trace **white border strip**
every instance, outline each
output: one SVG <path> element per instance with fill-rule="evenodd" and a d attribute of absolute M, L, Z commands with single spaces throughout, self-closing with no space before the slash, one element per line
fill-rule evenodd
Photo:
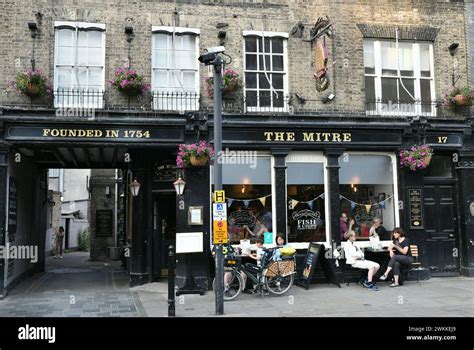
<path fill-rule="evenodd" d="M 152 26 L 152 31 L 153 33 L 157 32 L 161 32 L 174 33 L 172 32 L 179 33 L 192 33 L 198 35 L 200 35 L 200 29 L 184 27 L 163 26 Z"/>
<path fill-rule="evenodd" d="M 263 34 L 263 36 L 268 37 L 278 37 L 289 38 L 289 34 L 285 32 L 278 32 L 264 31 Z M 262 31 L 248 30 L 244 31 L 243 32 L 243 36 L 262 36 Z"/>

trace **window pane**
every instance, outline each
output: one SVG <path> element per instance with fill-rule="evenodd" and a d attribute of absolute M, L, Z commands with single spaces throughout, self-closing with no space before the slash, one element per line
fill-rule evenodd
<path fill-rule="evenodd" d="M 246 69 L 249 70 L 257 70 L 257 55 L 248 55 L 247 53 L 246 58 Z"/>
<path fill-rule="evenodd" d="M 431 80 L 425 79 L 421 79 L 420 82 L 421 97 L 422 105 L 422 112 L 427 113 L 431 113 L 432 111 L 432 106 L 431 85 Z"/>
<path fill-rule="evenodd" d="M 76 77 L 73 82 L 73 85 L 77 88 L 83 89 L 87 88 L 87 69 L 83 68 L 79 68 L 76 72 Z"/>
<path fill-rule="evenodd" d="M 265 53 L 270 53 L 270 48 L 271 38 L 267 37 L 264 37 L 263 39 L 265 43 Z M 260 37 L 258 38 L 258 42 L 259 52 L 261 53 L 263 52 L 262 47 L 262 38 Z"/>
<path fill-rule="evenodd" d="M 414 80 L 412 79 L 402 79 L 404 87 L 403 87 L 401 83 L 399 81 L 399 86 L 400 102 L 405 103 L 412 103 L 415 101 L 414 100 L 411 96 L 415 97 L 414 96 Z"/>
<path fill-rule="evenodd" d="M 89 68 L 89 81 L 88 83 L 90 87 L 92 85 L 97 86 L 101 86 L 102 84 L 102 69 L 96 68 Z"/>
<path fill-rule="evenodd" d="M 261 74 L 263 73 L 259 74 L 259 88 L 262 89 L 269 89 L 270 87 L 270 85 L 265 74 Z"/>
<path fill-rule="evenodd" d="M 388 232 L 379 231 L 382 240 L 386 240 L 390 239 L 390 232 L 395 226 L 395 202 L 394 198 L 392 161 L 389 156 L 377 155 L 364 155 L 351 154 L 345 159 L 340 158 L 339 163 L 341 167 L 340 172 L 341 215 L 349 218 L 347 219 L 341 219 L 341 239 L 349 226 L 350 218 L 355 220 L 354 230 L 359 237 L 368 237 L 372 222 L 375 217 L 380 218 L 384 227 Z M 365 206 L 370 204 L 370 208 Z"/>
<path fill-rule="evenodd" d="M 381 46 L 382 74 L 385 75 L 397 75 L 397 54 L 396 47 L 395 43 L 389 42 L 381 42 Z"/>
<path fill-rule="evenodd" d="M 96 31 L 89 31 L 88 34 L 88 47 L 94 47 L 98 48 L 102 47 L 102 32 Z"/>
<path fill-rule="evenodd" d="M 187 52 L 185 51 L 176 51 L 174 56 L 175 62 L 175 68 L 180 69 L 186 68 L 189 67 L 190 63 L 189 60 L 189 56 Z"/>
<path fill-rule="evenodd" d="M 57 38 L 59 47 L 60 46 L 72 46 L 73 44 L 73 34 L 75 34 L 76 33 L 72 30 L 66 29 L 59 29 L 58 32 Z"/>
<path fill-rule="evenodd" d="M 249 88 L 257 88 L 257 83 L 256 78 L 257 74 L 255 73 L 246 73 L 245 75 L 245 79 L 246 87 Z"/>
<path fill-rule="evenodd" d="M 270 55 L 265 55 L 265 66 L 264 68 L 263 61 L 263 55 L 259 55 L 259 70 L 265 71 L 269 71 L 271 70 L 270 59 Z"/>
<path fill-rule="evenodd" d="M 273 88 L 276 89 L 283 89 L 283 74 L 272 74 L 271 76 Z"/>
<path fill-rule="evenodd" d="M 278 91 L 272 92 L 273 103 L 273 107 L 279 108 L 283 108 L 284 106 L 284 93 L 281 89 L 281 91 L 276 90 Z"/>
<path fill-rule="evenodd" d="M 368 74 L 375 74 L 375 69 L 374 48 L 374 42 L 372 41 L 364 41 L 364 59 L 365 73 Z"/>
<path fill-rule="evenodd" d="M 270 99 L 270 91 L 260 91 L 259 94 L 259 105 L 262 107 L 267 107 L 271 106 Z"/>
<path fill-rule="evenodd" d="M 403 43 L 399 43 L 399 66 L 400 72 L 402 76 L 412 76 L 414 75 L 413 60 L 413 44 L 409 43 L 405 43 L 401 42 Z"/>
<path fill-rule="evenodd" d="M 288 242 L 320 242 L 326 240 L 324 194 L 324 188 L 323 163 L 299 163 L 287 162 L 287 193 L 288 201 L 287 206 L 288 230 Z"/>
<path fill-rule="evenodd" d="M 256 44 L 257 38 L 255 37 L 246 37 L 245 40 L 245 51 L 248 52 L 257 52 L 257 48 Z"/>
<path fill-rule="evenodd" d="M 87 42 L 88 37 L 87 36 L 87 32 L 82 30 L 79 30 L 77 36 L 78 34 L 78 38 L 77 45 L 79 46 L 86 47 L 88 44 L 88 40 Z M 74 35 L 76 35 L 75 33 Z"/>
<path fill-rule="evenodd" d="M 235 160 L 222 158 L 223 188 L 226 192 L 226 197 L 231 198 L 228 202 L 228 230 L 231 243 L 240 243 L 240 239 L 252 239 L 251 243 L 258 238 L 263 238 L 264 232 L 272 232 L 271 197 L 271 165 L 269 157 L 259 157 L 255 155 L 249 155 L 249 153 L 244 151 L 234 151 L 240 156 L 242 160 L 247 159 L 253 161 L 246 164 L 242 161 L 235 165 Z"/>
<path fill-rule="evenodd" d="M 272 52 L 275 53 L 283 53 L 283 39 L 279 38 L 273 38 L 272 41 Z"/>
<path fill-rule="evenodd" d="M 283 63 L 283 56 L 272 56 L 272 70 L 275 71 L 282 71 L 284 70 Z M 268 70 L 268 67 L 267 68 Z"/>
<path fill-rule="evenodd" d="M 420 44 L 420 62 L 421 76 L 424 77 L 431 77 L 431 65 L 430 54 L 429 45 L 425 44 Z"/>
<path fill-rule="evenodd" d="M 168 72 L 165 70 L 155 70 L 154 72 L 155 76 L 154 83 L 156 87 L 167 87 L 168 85 Z"/>
<path fill-rule="evenodd" d="M 439 155 L 433 155 L 429 167 L 427 168 L 425 176 L 432 177 L 453 177 L 453 173 L 452 168 L 453 164 L 451 156 Z"/>
<path fill-rule="evenodd" d="M 246 101 L 247 107 L 257 107 L 257 91 L 246 91 Z"/>
<path fill-rule="evenodd" d="M 195 90 L 195 79 L 196 73 L 194 72 L 183 72 L 183 85 L 186 90 L 191 91 Z"/>
<path fill-rule="evenodd" d="M 398 100 L 397 89 L 397 79 L 393 78 L 383 78 L 381 79 L 382 85 L 382 100 L 385 101 L 396 101 Z"/>
<path fill-rule="evenodd" d="M 183 42 L 182 46 L 184 50 L 195 51 L 195 36 L 193 35 L 184 35 L 183 38 Z"/>
<path fill-rule="evenodd" d="M 68 87 L 71 82 L 72 68 L 62 67 L 56 69 L 58 69 L 58 87 L 61 88 Z"/>
<path fill-rule="evenodd" d="M 58 48 L 57 57 L 57 64 L 62 65 L 73 65 L 74 59 L 74 55 L 73 57 L 74 52 L 74 48 L 72 47 L 60 47 Z"/>
<path fill-rule="evenodd" d="M 100 48 L 89 48 L 87 53 L 88 61 L 88 65 L 97 66 L 102 66 L 103 62 L 102 61 L 102 49 Z"/>
<path fill-rule="evenodd" d="M 168 53 L 167 51 L 163 51 L 155 50 L 155 66 L 158 67 L 168 67 Z"/>
<path fill-rule="evenodd" d="M 375 84 L 375 78 L 373 77 L 367 77 L 366 75 L 365 79 L 365 83 L 366 101 L 366 109 L 369 110 L 375 110 L 376 108 Z"/>
<path fill-rule="evenodd" d="M 168 35 L 164 34 L 156 34 L 154 35 L 155 39 L 155 48 L 160 49 L 166 49 L 168 44 Z"/>

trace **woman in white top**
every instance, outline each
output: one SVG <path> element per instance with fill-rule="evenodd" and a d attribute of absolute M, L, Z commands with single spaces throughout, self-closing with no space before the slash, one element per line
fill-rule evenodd
<path fill-rule="evenodd" d="M 352 265 L 352 267 L 360 269 L 368 269 L 368 273 L 367 282 L 364 282 L 364 286 L 370 289 L 378 290 L 374 283 L 372 281 L 374 275 L 375 275 L 381 266 L 377 263 L 369 260 L 365 260 L 364 254 L 359 247 L 358 247 L 353 243 L 356 239 L 356 233 L 352 230 L 351 230 L 346 244 L 344 246 L 344 251 L 346 260 L 346 264 Z"/>

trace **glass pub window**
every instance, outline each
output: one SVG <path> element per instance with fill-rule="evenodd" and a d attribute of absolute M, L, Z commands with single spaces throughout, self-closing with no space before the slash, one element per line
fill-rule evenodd
<path fill-rule="evenodd" d="M 233 161 L 232 158 L 223 158 L 223 188 L 226 194 L 228 209 L 227 208 L 228 220 L 228 234 L 230 243 L 238 243 L 243 239 L 248 239 L 253 243 L 257 238 L 264 239 L 264 232 L 272 232 L 272 213 L 271 160 L 270 156 L 257 156 L 254 158 L 247 158 L 254 161 L 241 164 Z"/>
<path fill-rule="evenodd" d="M 324 176 L 323 163 L 287 162 L 287 222 L 288 242 L 326 242 L 325 204 L 324 195 Z"/>
<path fill-rule="evenodd" d="M 448 155 L 433 155 L 429 165 L 426 169 L 425 177 L 438 177 L 453 178 L 453 165 L 452 156 Z"/>
<path fill-rule="evenodd" d="M 395 226 L 395 207 L 396 205 L 394 197 L 394 177 L 391 157 L 387 155 L 353 154 L 349 154 L 347 158 L 340 158 L 339 162 L 340 168 L 339 175 L 340 177 L 341 213 L 345 213 L 349 219 L 348 225 L 352 217 L 355 221 L 355 225 L 353 228 L 360 237 L 369 237 L 369 231 L 372 224 L 372 220 L 376 217 L 381 219 L 384 227 L 388 231 L 392 231 Z M 381 237 L 381 239 L 388 239 L 391 237 Z M 342 238 L 343 232 L 340 232 Z"/>

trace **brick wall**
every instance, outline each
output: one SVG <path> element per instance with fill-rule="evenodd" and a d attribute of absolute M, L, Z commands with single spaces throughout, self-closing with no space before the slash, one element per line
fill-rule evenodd
<path fill-rule="evenodd" d="M 306 111 L 321 112 L 331 110 L 338 112 L 351 111 L 364 112 L 363 36 L 357 25 L 361 23 L 403 26 L 427 26 L 440 29 L 434 43 L 436 97 L 440 98 L 450 84 L 453 61 L 447 48 L 451 42 L 459 42 L 460 46 L 454 60 L 457 74 L 461 75 L 460 84 L 465 85 L 468 80 L 464 6 L 464 2 L 417 0 L 408 1 L 374 0 L 349 1 L 295 0 L 288 1 L 278 0 L 226 0 L 204 1 L 193 0 L 165 1 L 92 1 L 2 0 L 0 18 L 4 26 L 0 36 L 1 43 L 0 82 L 0 104 L 11 104 L 30 103 L 29 99 L 16 96 L 14 92 L 5 93 L 6 81 L 28 66 L 32 51 L 32 40 L 26 22 L 39 20 L 35 13 L 42 13 L 40 25 L 41 34 L 36 43 L 36 65 L 53 77 L 54 32 L 53 23 L 58 20 L 69 21 L 97 22 L 106 24 L 106 52 L 105 75 L 106 81 L 112 78 L 114 69 L 126 61 L 128 44 L 124 32 L 124 26 L 133 26 L 135 35 L 132 45 L 132 60 L 135 68 L 151 82 L 151 26 L 156 25 L 192 27 L 201 29 L 200 49 L 219 45 L 217 23 L 228 23 L 226 51 L 233 59 L 232 67 L 242 74 L 242 31 L 250 29 L 287 32 L 300 20 L 305 26 L 303 39 L 309 38 L 309 31 L 318 17 L 328 15 L 333 23 L 335 48 L 329 39 L 330 61 L 330 70 L 331 85 L 327 91 L 319 93 L 315 88 L 309 43 L 291 36 L 288 42 L 290 95 L 296 93 L 308 101 L 303 105 L 293 98 L 292 102 L 296 111 Z M 107 107 L 122 108 L 128 107 L 128 99 L 107 87 Z M 206 97 L 204 80 L 208 71 L 201 65 L 200 70 L 203 107 L 212 107 L 212 102 Z M 131 107 L 149 109 L 151 96 L 147 95 L 140 100 L 132 99 Z M 324 104 L 320 100 L 335 88 L 336 98 L 332 103 Z"/>

